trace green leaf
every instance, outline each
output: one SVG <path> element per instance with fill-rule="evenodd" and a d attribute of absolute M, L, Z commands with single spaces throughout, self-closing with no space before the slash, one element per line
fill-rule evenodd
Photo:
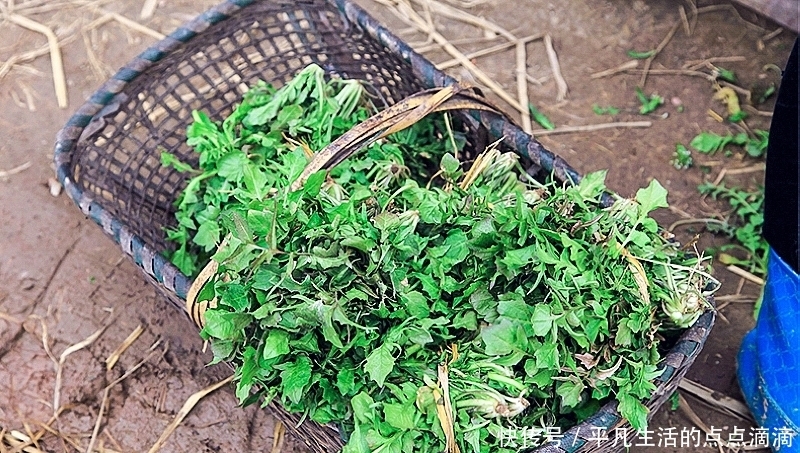
<path fill-rule="evenodd" d="M 655 94 L 651 94 L 648 98 L 644 93 L 638 86 L 636 89 L 636 94 L 641 104 L 639 112 L 640 114 L 645 115 L 651 113 L 664 103 L 664 98 Z"/>
<path fill-rule="evenodd" d="M 643 51 L 627 50 L 627 54 L 630 58 L 637 59 L 647 59 L 655 55 L 655 50 Z"/>
<path fill-rule="evenodd" d="M 642 217 L 657 208 L 665 208 L 669 206 L 667 202 L 667 190 L 654 178 L 647 187 L 638 190 L 634 199 L 640 204 L 640 212 Z"/>
<path fill-rule="evenodd" d="M 531 103 L 528 104 L 529 111 L 533 120 L 537 123 L 543 128 L 547 130 L 551 130 L 555 129 L 555 125 L 547 116 L 542 113 Z"/>
<path fill-rule="evenodd" d="M 405 293 L 401 295 L 401 301 L 411 315 L 419 319 L 423 319 L 430 316 L 430 307 L 427 298 L 421 293 L 417 291 L 410 291 L 412 292 Z"/>
<path fill-rule="evenodd" d="M 554 318 L 556 317 L 551 314 L 551 309 L 548 305 L 540 304 L 534 308 L 534 312 L 531 321 L 533 329 L 535 335 L 542 337 L 546 336 L 552 328 Z"/>
<path fill-rule="evenodd" d="M 247 163 L 243 168 L 243 179 L 246 189 L 252 194 L 254 199 L 261 200 L 265 195 L 267 191 L 267 178 L 265 174 L 254 165 Z"/>
<path fill-rule="evenodd" d="M 214 338 L 222 340 L 234 340 L 239 338 L 242 333 L 242 329 L 251 323 L 252 316 L 248 314 L 223 312 L 215 310 L 209 310 L 204 315 L 206 323 L 201 333 L 206 338 Z"/>
<path fill-rule="evenodd" d="M 585 387 L 585 385 L 577 378 L 574 377 L 569 380 L 560 382 L 557 386 L 556 392 L 561 398 L 562 407 L 575 407 L 581 402 L 581 395 Z"/>
<path fill-rule="evenodd" d="M 600 115 L 616 115 L 620 113 L 619 109 L 612 106 L 602 107 L 597 104 L 593 104 L 592 109 L 595 114 Z"/>
<path fill-rule="evenodd" d="M 268 360 L 290 353 L 289 344 L 289 336 L 286 331 L 279 329 L 269 329 L 265 342 L 262 355 L 263 359 Z"/>
<path fill-rule="evenodd" d="M 709 132 L 701 132 L 690 142 L 690 146 L 702 153 L 708 154 L 712 154 L 720 150 L 733 139 L 730 135 L 725 137 Z"/>
<path fill-rule="evenodd" d="M 584 199 L 595 199 L 601 195 L 606 190 L 605 181 L 608 172 L 604 170 L 602 171 L 590 172 L 583 176 L 577 187 L 580 194 Z"/>
<path fill-rule="evenodd" d="M 459 160 L 455 158 L 452 154 L 446 153 L 442 158 L 440 166 L 443 172 L 448 175 L 455 174 L 460 168 L 461 164 Z"/>
<path fill-rule="evenodd" d="M 286 364 L 284 370 L 280 373 L 281 381 L 281 389 L 284 395 L 294 404 L 299 404 L 304 397 L 306 388 L 310 382 L 311 378 L 311 363 L 309 358 L 304 355 L 300 355 L 292 362 Z"/>
<path fill-rule="evenodd" d="M 193 239 L 194 243 L 202 247 L 207 251 L 214 250 L 219 242 L 221 231 L 219 225 L 215 222 L 207 222 L 200 225 Z"/>
<path fill-rule="evenodd" d="M 383 387 L 386 379 L 393 369 L 395 365 L 395 359 L 392 355 L 391 350 L 395 346 L 390 343 L 385 343 L 373 350 L 367 358 L 363 369 L 368 373 L 371 379 L 377 383 L 379 387 Z"/>
<path fill-rule="evenodd" d="M 346 396 L 352 393 L 355 389 L 355 374 L 353 369 L 345 367 L 340 369 L 337 374 L 336 385 L 342 395 Z"/>
<path fill-rule="evenodd" d="M 621 415 L 630 422 L 634 430 L 640 431 L 646 428 L 647 422 L 648 409 L 636 398 L 624 392 L 617 394 L 618 405 L 618 409 Z"/>
<path fill-rule="evenodd" d="M 734 72 L 720 67 L 716 67 L 717 78 L 718 78 L 731 83 L 736 83 L 737 79 Z"/>
<path fill-rule="evenodd" d="M 250 163 L 247 157 L 243 152 L 235 151 L 222 156 L 217 163 L 217 173 L 222 177 L 230 180 L 237 181 L 241 180 L 244 175 L 244 168 Z"/>
<path fill-rule="evenodd" d="M 193 169 L 190 165 L 180 161 L 178 157 L 173 154 L 163 151 L 162 150 L 160 158 L 162 166 L 175 168 L 177 171 L 185 173 L 193 171 Z"/>
<path fill-rule="evenodd" d="M 383 403 L 384 420 L 390 425 L 398 429 L 405 430 L 411 430 L 416 428 L 415 420 L 416 411 L 412 405 L 405 404 L 401 404 Z"/>
<path fill-rule="evenodd" d="M 503 317 L 499 323 L 490 325 L 485 327 L 481 330 L 481 338 L 485 346 L 484 350 L 486 354 L 493 356 L 504 356 L 519 350 L 517 342 L 521 340 L 517 336 L 517 325 Z"/>
<path fill-rule="evenodd" d="M 363 424 L 366 423 L 370 423 L 375 416 L 375 403 L 372 397 L 364 391 L 361 391 L 352 398 L 350 402 L 353 410 L 353 414 L 356 421 Z"/>

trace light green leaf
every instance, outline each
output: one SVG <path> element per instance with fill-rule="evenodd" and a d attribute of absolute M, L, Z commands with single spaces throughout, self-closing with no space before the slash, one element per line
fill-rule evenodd
<path fill-rule="evenodd" d="M 393 369 L 395 364 L 395 359 L 392 355 L 391 350 L 395 346 L 390 343 L 385 343 L 380 346 L 371 352 L 367 358 L 363 369 L 369 374 L 370 378 L 376 382 L 382 388 L 387 377 Z"/>
<path fill-rule="evenodd" d="M 665 208 L 669 206 L 667 202 L 667 190 L 654 178 L 647 187 L 638 190 L 635 199 L 640 205 L 640 211 L 641 215 L 645 215 L 657 208 Z"/>
<path fill-rule="evenodd" d="M 640 431 L 646 428 L 647 422 L 648 409 L 636 398 L 626 393 L 622 392 L 617 395 L 618 405 L 618 409 L 621 415 L 627 419 L 635 430 Z"/>
<path fill-rule="evenodd" d="M 513 352 L 519 349 L 517 343 L 520 339 L 517 338 L 517 325 L 503 317 L 499 323 L 490 325 L 485 327 L 481 330 L 481 338 L 485 346 L 485 354 L 492 356 L 504 356 Z"/>
<path fill-rule="evenodd" d="M 384 403 L 383 406 L 385 421 L 390 425 L 398 429 L 405 430 L 412 430 L 416 427 L 414 422 L 416 411 L 412 405 L 402 404 Z"/>
<path fill-rule="evenodd" d="M 242 180 L 244 173 L 244 168 L 250 163 L 247 157 L 243 152 L 235 151 L 221 157 L 217 163 L 217 173 L 222 177 L 230 180 L 237 181 Z"/>

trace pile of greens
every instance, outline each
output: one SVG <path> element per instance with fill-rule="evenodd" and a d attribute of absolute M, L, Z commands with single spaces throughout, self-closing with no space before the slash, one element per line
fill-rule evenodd
<path fill-rule="evenodd" d="M 325 80 L 321 68 L 311 65 L 278 91 L 263 83 L 252 88 L 232 114 L 219 125 L 195 111 L 187 142 L 200 154 L 197 170 L 164 153 L 163 162 L 187 173 L 190 180 L 177 205 L 178 226 L 168 233 L 177 246 L 171 260 L 190 276 L 210 258 L 220 264 L 216 274 L 202 289 L 197 300 L 214 300 L 200 335 L 211 341 L 215 362 L 226 361 L 236 365 L 236 394 L 243 403 L 278 401 L 285 408 L 320 423 L 339 423 L 348 441 L 344 452 L 458 451 L 507 452 L 508 433 L 531 433 L 520 428 L 570 427 L 596 412 L 604 402 L 616 398 L 621 414 L 636 428 L 646 427 L 647 408 L 641 403 L 652 395 L 663 332 L 688 327 L 706 309 L 704 289 L 709 281 L 704 262 L 661 235 L 649 212 L 666 205 L 666 192 L 655 180 L 632 200 L 620 199 L 608 209 L 601 206 L 605 173 L 588 174 L 576 185 L 534 181 L 523 172 L 515 155 L 489 148 L 468 164 L 459 160 L 465 141 L 442 117 L 431 117 L 364 149 L 329 171 L 313 174 L 299 191 L 288 190 L 314 153 L 374 112 L 359 81 Z"/>

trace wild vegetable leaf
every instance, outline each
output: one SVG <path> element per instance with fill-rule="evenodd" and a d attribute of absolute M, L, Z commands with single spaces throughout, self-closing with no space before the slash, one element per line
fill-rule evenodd
<path fill-rule="evenodd" d="M 642 88 L 636 87 L 636 93 L 637 97 L 641 104 L 639 112 L 640 114 L 645 115 L 651 113 L 664 103 L 664 98 L 656 94 L 651 94 L 648 98 L 641 89 Z"/>
<path fill-rule="evenodd" d="M 573 407 L 579 404 L 581 400 L 581 394 L 585 387 L 581 381 L 576 378 L 562 382 L 558 386 L 556 392 L 561 398 L 561 403 L 567 407 Z"/>
<path fill-rule="evenodd" d="M 303 398 L 305 389 L 309 383 L 311 378 L 311 363 L 308 357 L 304 355 L 298 355 L 295 361 L 284 365 L 284 368 L 280 375 L 282 391 L 292 403 L 299 404 Z"/>
<path fill-rule="evenodd" d="M 647 59 L 651 57 L 655 54 L 655 50 L 643 51 L 641 52 L 633 50 L 628 50 L 627 54 L 630 58 L 639 59 Z"/>
<path fill-rule="evenodd" d="M 555 129 L 555 125 L 547 116 L 542 113 L 531 103 L 528 104 L 529 111 L 533 120 L 537 123 L 543 128 L 547 130 L 551 130 Z"/>
<path fill-rule="evenodd" d="M 264 345 L 263 354 L 262 352 L 263 359 L 267 360 L 279 357 L 290 352 L 289 345 L 289 336 L 286 331 L 279 329 L 271 329 L 267 335 Z"/>
<path fill-rule="evenodd" d="M 517 338 L 517 332 L 516 325 L 504 318 L 500 323 L 484 327 L 481 331 L 481 338 L 485 346 L 485 352 L 490 355 L 495 356 L 504 356 L 512 353 L 519 349 L 517 342 L 523 339 Z"/>
<path fill-rule="evenodd" d="M 415 420 L 414 420 L 416 412 L 413 406 L 406 404 L 384 404 L 383 409 L 386 422 L 393 427 L 402 430 L 411 430 L 416 428 Z"/>
<path fill-rule="evenodd" d="M 659 236 L 658 224 L 646 213 L 667 203 L 663 187 L 653 184 L 638 193 L 635 201 L 604 208 L 605 172 L 587 174 L 575 187 L 547 178 L 533 182 L 519 176 L 519 162 L 513 154 L 486 152 L 480 167 L 470 170 L 474 157 L 466 153 L 463 126 L 434 115 L 353 155 L 339 165 L 311 176 L 300 191 L 286 190 L 307 164 L 311 150 L 319 150 L 374 112 L 361 83 L 326 77 L 322 68 L 311 66 L 277 90 L 263 83 L 253 86 L 230 116 L 217 125 L 198 111 L 187 135 L 200 158 L 176 207 L 177 226 L 167 233 L 177 252 L 170 258 L 194 273 L 213 256 L 221 269 L 203 291 L 203 299 L 219 301 L 207 314 L 203 337 L 211 340 L 215 360 L 237 364 L 237 395 L 243 403 L 275 398 L 289 410 L 321 423 L 338 422 L 347 432 L 346 452 L 445 451 L 445 441 L 436 409 L 442 390 L 440 364 L 447 364 L 450 396 L 457 410 L 453 421 L 461 451 L 504 451 L 494 431 L 515 426 L 537 426 L 541 419 L 562 427 L 570 427 L 620 393 L 644 400 L 653 392 L 651 368 L 659 362 L 659 335 L 642 335 L 661 324 L 674 327 L 655 295 L 669 294 L 662 265 L 641 262 L 655 303 L 649 307 L 641 296 L 620 243 L 637 255 L 689 268 L 697 263 Z M 603 350 L 610 355 L 602 377 L 576 375 L 576 357 Z M 704 273 L 675 272 L 676 284 L 699 290 L 705 287 Z M 496 417 L 498 396 L 514 415 Z M 590 393 L 583 378 L 593 379 Z"/>
<path fill-rule="evenodd" d="M 390 343 L 384 343 L 372 351 L 367 358 L 363 369 L 369 374 L 370 378 L 378 384 L 378 386 L 383 387 L 387 377 L 392 371 L 395 365 L 395 359 L 392 354 L 393 345 Z"/>
<path fill-rule="evenodd" d="M 635 199 L 640 205 L 640 210 L 643 216 L 657 208 L 665 208 L 669 206 L 667 202 L 667 191 L 657 180 L 653 179 L 648 186 L 637 191 Z"/>
<path fill-rule="evenodd" d="M 166 166 L 170 166 L 174 168 L 180 172 L 190 172 L 194 169 L 190 165 L 183 162 L 178 159 L 178 157 L 173 154 L 163 151 L 162 150 L 161 157 L 161 165 Z"/>
<path fill-rule="evenodd" d="M 648 410 L 637 398 L 625 393 L 621 393 L 617 395 L 617 399 L 619 402 L 618 409 L 623 416 L 630 422 L 634 430 L 641 431 L 647 426 L 647 418 Z"/>
<path fill-rule="evenodd" d="M 592 107 L 593 112 L 598 115 L 615 115 L 619 114 L 620 110 L 612 106 L 601 107 L 597 104 L 593 104 Z"/>

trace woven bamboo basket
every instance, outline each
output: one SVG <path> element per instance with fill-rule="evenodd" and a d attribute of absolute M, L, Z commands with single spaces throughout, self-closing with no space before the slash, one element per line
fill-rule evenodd
<path fill-rule="evenodd" d="M 191 21 L 139 55 L 104 84 L 80 107 L 58 134 L 54 152 L 57 175 L 71 199 L 121 247 L 175 308 L 185 313 L 185 300 L 192 282 L 162 255 L 169 246 L 165 240 L 164 227 L 174 225 L 174 203 L 186 182 L 183 175 L 160 164 L 161 151 L 171 152 L 187 163 L 197 163 L 197 157 L 184 141 L 193 108 L 204 111 L 215 121 L 230 113 L 248 86 L 261 79 L 279 87 L 306 65 L 314 62 L 336 76 L 367 81 L 373 96 L 387 106 L 423 89 L 448 85 L 455 82 L 349 0 L 228 0 Z M 503 115 L 489 112 L 462 112 L 461 116 L 474 148 L 492 137 L 505 137 L 505 146 L 519 154 L 531 168 L 554 175 L 559 181 L 578 180 L 579 176 L 564 160 L 550 152 Z M 559 440 L 532 450 L 539 453 L 586 452 L 624 452 L 624 443 L 613 434 L 625 428 L 630 439 L 636 434 L 617 412 L 614 400 L 579 425 L 563 432 Z M 660 364 L 664 371 L 656 381 L 657 389 L 646 404 L 653 414 L 669 397 L 700 352 L 714 322 L 715 314 L 710 309 L 679 337 Z M 275 406 L 268 408 L 315 453 L 339 451 L 343 442 L 337 427 L 305 422 Z M 597 440 L 604 432 L 608 440 Z"/>

